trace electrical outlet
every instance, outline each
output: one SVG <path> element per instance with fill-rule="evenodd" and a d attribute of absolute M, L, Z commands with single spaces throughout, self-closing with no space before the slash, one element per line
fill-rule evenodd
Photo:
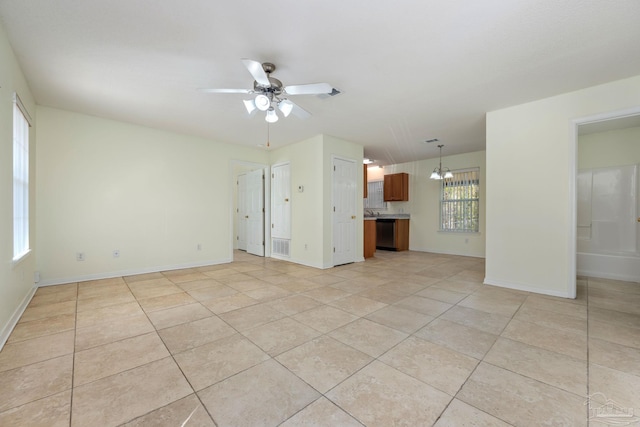
<path fill-rule="evenodd" d="M 305 251 L 306 250 L 308 249 L 308 245 L 306 243 L 304 246 Z"/>
<path fill-rule="evenodd" d="M 76 253 L 76 260 L 79 261 L 83 261 L 85 260 L 85 256 L 84 252 L 80 252 Z"/>
<path fill-rule="evenodd" d="M 200 251 L 202 250 L 202 246 L 199 242 L 197 245 L 197 250 Z"/>
<path fill-rule="evenodd" d="M 120 255 L 120 251 L 117 249 L 113 251 L 112 254 L 114 258 L 118 258 Z"/>

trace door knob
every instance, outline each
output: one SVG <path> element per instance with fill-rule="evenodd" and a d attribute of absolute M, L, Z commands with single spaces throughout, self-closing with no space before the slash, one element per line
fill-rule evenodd
<path fill-rule="evenodd" d="M 352 214 L 351 219 L 356 219 L 356 217 L 357 216 L 353 215 Z"/>
<path fill-rule="evenodd" d="M 250 216 L 246 215 L 245 218 L 248 219 L 249 217 Z"/>

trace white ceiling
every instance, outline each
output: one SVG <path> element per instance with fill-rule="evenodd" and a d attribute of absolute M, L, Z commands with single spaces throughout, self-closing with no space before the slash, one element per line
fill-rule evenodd
<path fill-rule="evenodd" d="M 324 133 L 364 145 L 366 155 L 384 165 L 439 156 L 436 144 L 424 144 L 425 139 L 437 138 L 445 144 L 444 155 L 481 150 L 485 147 L 485 112 L 640 74 L 640 0 L 448 0 L 253 1 L 185 0 L 0 0 L 0 17 L 38 104 L 209 138 L 218 141 L 253 146 L 266 142 L 267 126 L 261 114 L 249 119 L 241 101 L 247 94 L 204 94 L 195 89 L 205 87 L 251 88 L 253 79 L 239 60 L 245 58 L 276 63 L 277 70 L 272 74 L 286 85 L 327 82 L 344 93 L 336 97 L 298 96 L 293 100 L 314 115 L 305 121 L 292 116 L 271 125 L 271 146 L 275 148 Z"/>

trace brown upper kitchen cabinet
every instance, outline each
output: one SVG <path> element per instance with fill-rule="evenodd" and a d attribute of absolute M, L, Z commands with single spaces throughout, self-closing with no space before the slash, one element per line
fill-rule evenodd
<path fill-rule="evenodd" d="M 383 189 L 384 193 L 384 201 L 409 201 L 408 178 L 408 173 L 396 173 L 394 174 L 389 174 L 384 176 L 384 185 Z"/>

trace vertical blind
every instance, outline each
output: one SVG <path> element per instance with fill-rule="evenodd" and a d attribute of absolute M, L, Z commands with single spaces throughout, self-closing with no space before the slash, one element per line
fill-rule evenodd
<path fill-rule="evenodd" d="M 479 169 L 473 169 L 453 172 L 453 178 L 447 180 L 443 180 L 442 185 L 441 212 L 441 231 L 469 232 L 479 232 Z"/>
<path fill-rule="evenodd" d="M 29 132 L 29 116 L 19 99 L 15 94 L 14 101 L 13 128 L 13 259 L 16 260 L 25 255 L 29 250 Z"/>
<path fill-rule="evenodd" d="M 384 196 L 383 187 L 384 181 L 372 181 L 367 183 L 367 187 L 368 197 L 363 200 L 363 205 L 364 209 L 378 209 L 385 208 Z"/>

